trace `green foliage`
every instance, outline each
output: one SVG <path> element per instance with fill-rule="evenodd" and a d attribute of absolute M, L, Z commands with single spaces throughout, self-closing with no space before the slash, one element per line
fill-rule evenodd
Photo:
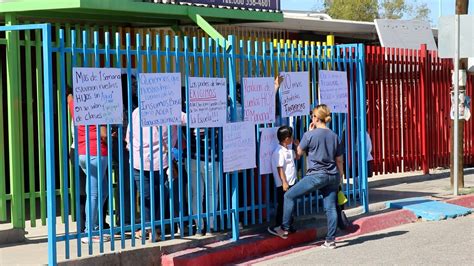
<path fill-rule="evenodd" d="M 426 3 L 419 4 L 416 0 L 409 4 L 404 0 L 324 0 L 324 11 L 333 18 L 360 21 L 372 21 L 377 18 L 396 19 L 415 19 L 429 21 L 430 11 Z"/>
<path fill-rule="evenodd" d="M 401 19 L 408 9 L 409 7 L 406 5 L 404 0 L 382 0 L 381 3 L 380 17 L 382 18 L 391 19 Z"/>
<path fill-rule="evenodd" d="M 378 15 L 378 5 L 377 0 L 350 0 L 352 1 L 344 0 L 324 0 L 324 6 L 327 13 L 329 15 L 333 18 L 350 20 L 361 21 L 373 21 Z"/>

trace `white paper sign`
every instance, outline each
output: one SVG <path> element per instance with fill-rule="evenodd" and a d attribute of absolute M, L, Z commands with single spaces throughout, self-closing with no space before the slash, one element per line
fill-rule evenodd
<path fill-rule="evenodd" d="M 144 127 L 150 126 L 173 125 L 181 124 L 181 73 L 139 73 L 140 95 L 141 126 Z"/>
<path fill-rule="evenodd" d="M 348 96 L 347 73 L 344 71 L 331 71 L 319 70 L 319 80 L 320 102 L 322 104 L 326 104 L 330 108 L 331 112 L 336 113 L 348 113 Z"/>
<path fill-rule="evenodd" d="M 253 122 L 257 124 L 262 123 L 273 123 L 275 120 L 275 96 L 274 83 L 273 78 L 264 77 L 262 78 L 243 78 L 244 107 L 245 113 L 244 117 L 246 122 L 247 121 Z"/>
<path fill-rule="evenodd" d="M 189 106 L 190 114 L 190 128 L 205 127 L 221 127 L 226 123 L 227 117 L 227 93 L 226 78 L 211 78 L 189 77 L 188 81 L 189 85 L 189 97 L 190 101 Z"/>
<path fill-rule="evenodd" d="M 227 123 L 223 128 L 223 164 L 224 172 L 230 172 L 243 169 L 256 168 L 256 155 L 255 126 L 253 123 L 245 122 L 238 122 L 236 123 Z"/>
<path fill-rule="evenodd" d="M 118 68 L 73 68 L 74 113 L 74 125 L 94 125 L 119 124 L 123 124 L 123 104 L 122 99 L 121 70 Z"/>
<path fill-rule="evenodd" d="M 288 117 L 297 116 L 308 115 L 310 111 L 310 107 L 309 78 L 309 72 L 282 72 L 281 74 L 284 78 L 283 82 L 280 87 L 281 103 L 281 107 L 282 117 Z"/>
<path fill-rule="evenodd" d="M 265 174 L 272 173 L 272 169 L 271 165 L 273 152 L 279 144 L 277 137 L 277 132 L 278 128 L 262 128 L 261 131 L 260 143 L 259 166 L 261 175 Z"/>

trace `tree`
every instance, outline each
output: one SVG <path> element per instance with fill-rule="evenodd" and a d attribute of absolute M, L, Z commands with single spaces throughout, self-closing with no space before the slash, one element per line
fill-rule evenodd
<path fill-rule="evenodd" d="M 406 0 L 354 0 L 350 1 L 346 0 L 324 0 L 324 11 L 333 18 L 361 21 L 372 21 L 377 18 L 396 19 L 406 18 L 411 19 L 415 19 L 429 21 L 429 17 L 430 11 L 426 3 L 419 4 L 416 0 L 411 4 L 407 4 Z"/>
<path fill-rule="evenodd" d="M 333 18 L 360 21 L 373 21 L 378 15 L 378 5 L 377 0 L 354 0 L 350 1 L 344 0 L 324 0 L 324 7 L 327 14 Z"/>
<path fill-rule="evenodd" d="M 381 18 L 392 19 L 401 19 L 406 11 L 408 10 L 408 6 L 406 4 L 404 0 L 383 0 L 380 5 L 381 9 L 379 12 L 381 12 L 380 15 Z"/>

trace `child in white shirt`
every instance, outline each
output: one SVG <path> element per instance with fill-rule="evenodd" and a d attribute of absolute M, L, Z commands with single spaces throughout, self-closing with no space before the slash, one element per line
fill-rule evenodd
<path fill-rule="evenodd" d="M 284 193 L 296 183 L 296 174 L 295 159 L 299 159 L 292 148 L 288 148 L 293 144 L 293 131 L 291 127 L 285 126 L 281 126 L 277 132 L 277 137 L 279 141 L 279 145 L 274 151 L 272 155 L 272 168 L 277 194 L 277 211 L 276 215 L 275 226 L 268 227 L 269 233 L 276 226 L 280 226 L 282 222 L 283 214 Z M 293 147 L 298 147 L 299 141 L 295 139 Z M 290 231 L 295 231 L 291 226 Z"/>

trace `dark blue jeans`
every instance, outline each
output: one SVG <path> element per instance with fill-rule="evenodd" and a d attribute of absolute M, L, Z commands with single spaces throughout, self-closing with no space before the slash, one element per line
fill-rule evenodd
<path fill-rule="evenodd" d="M 336 204 L 338 188 L 340 181 L 339 173 L 335 175 L 321 174 L 316 174 L 305 176 L 284 194 L 284 202 L 283 221 L 281 226 L 283 230 L 288 230 L 291 224 L 291 219 L 296 201 L 296 199 L 304 195 L 319 189 L 324 201 L 324 208 L 326 212 L 328 230 L 326 240 L 334 240 L 337 227 L 337 217 Z"/>
<path fill-rule="evenodd" d="M 145 222 L 151 222 L 151 210 L 152 206 L 150 188 L 150 183 L 151 171 L 143 171 L 144 185 L 143 187 L 144 191 L 143 198 L 144 196 L 144 205 L 140 211 L 144 210 L 144 216 Z M 155 212 L 155 220 L 158 220 L 160 216 L 160 171 L 153 171 L 154 187 L 154 204 L 153 204 Z M 141 198 L 140 183 L 140 170 L 134 169 L 135 188 Z"/>

